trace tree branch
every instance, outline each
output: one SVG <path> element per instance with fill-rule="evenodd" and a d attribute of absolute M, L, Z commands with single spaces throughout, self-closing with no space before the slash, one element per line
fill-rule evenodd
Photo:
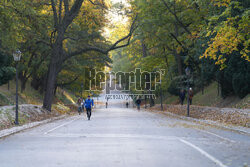
<path fill-rule="evenodd" d="M 62 83 L 57 83 L 56 86 L 60 86 L 58 87 L 69 85 L 75 82 L 79 77 L 80 76 L 76 76 L 74 79 L 68 82 Z"/>
<path fill-rule="evenodd" d="M 107 7 L 103 4 L 99 3 L 95 3 L 91 0 L 88 0 L 91 4 L 102 7 L 102 8 L 107 9 Z"/>
<path fill-rule="evenodd" d="M 59 21 L 58 21 L 60 25 L 62 18 L 61 20 L 62 12 L 62 1 L 64 0 L 60 0 L 59 5 Z"/>
<path fill-rule="evenodd" d="M 173 12 L 166 2 L 164 1 L 166 0 L 162 0 L 162 1 L 170 13 L 174 16 L 176 21 L 178 22 L 180 26 L 184 28 L 184 29 L 187 33 L 191 34 L 191 33 L 185 25 L 180 21 L 175 12 Z"/>
<path fill-rule="evenodd" d="M 51 3 L 53 11 L 54 21 L 54 26 L 56 30 L 58 26 L 58 20 L 56 6 L 54 0 L 51 0 Z"/>
<path fill-rule="evenodd" d="M 67 15 L 69 11 L 69 0 L 64 0 L 64 5 L 65 11 L 65 15 Z"/>
<path fill-rule="evenodd" d="M 42 40 L 40 40 L 35 43 L 37 44 L 42 43 L 48 46 L 52 46 L 47 42 Z"/>
<path fill-rule="evenodd" d="M 170 33 L 170 34 L 177 42 L 183 49 L 188 50 L 177 38 L 173 33 Z"/>
<path fill-rule="evenodd" d="M 120 39 L 117 41 L 107 49 L 105 49 L 95 46 L 87 45 L 83 48 L 77 51 L 70 53 L 65 56 L 64 61 L 71 57 L 81 54 L 86 52 L 93 51 L 99 52 L 103 54 L 106 54 L 111 51 L 117 49 L 125 47 L 129 45 L 130 43 L 131 38 L 133 33 L 137 27 L 135 25 L 136 19 L 137 21 L 137 16 L 136 16 L 132 24 L 131 25 L 129 33 L 124 37 Z M 127 43 L 122 45 L 117 46 L 117 45 L 127 39 L 128 39 Z"/>
<path fill-rule="evenodd" d="M 84 0 L 75 0 L 75 2 L 70 10 L 67 15 L 66 14 L 62 21 L 63 30 L 66 31 L 67 27 L 72 23 L 73 19 L 77 16 L 79 12 L 81 7 Z"/>

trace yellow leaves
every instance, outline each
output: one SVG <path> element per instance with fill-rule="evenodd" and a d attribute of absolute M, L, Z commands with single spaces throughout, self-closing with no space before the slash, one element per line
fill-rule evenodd
<path fill-rule="evenodd" d="M 224 6 L 228 7 L 229 3 L 230 5 L 231 0 L 212 0 L 214 3 L 214 5 L 220 7 Z"/>
<path fill-rule="evenodd" d="M 40 13 L 43 14 L 48 14 L 48 11 L 44 9 L 42 9 Z"/>
<path fill-rule="evenodd" d="M 206 49 L 204 54 L 199 57 L 202 58 L 210 58 L 216 61 L 216 63 L 214 64 L 220 65 L 222 69 L 224 68 L 224 64 L 226 60 L 226 58 L 222 55 L 228 55 L 232 53 L 233 51 L 237 51 L 239 43 L 243 43 L 242 42 L 244 39 L 240 33 L 240 30 L 227 24 L 225 26 L 220 28 L 217 32 L 216 36 L 210 40 L 209 45 L 208 43 L 208 48 Z M 245 49 L 241 51 L 242 57 L 249 61 L 249 56 L 247 56 L 249 52 L 249 50 Z M 218 53 L 220 53 L 222 54 L 218 56 Z M 209 35 L 212 32 L 208 32 Z M 247 47 L 248 46 L 244 47 L 247 48 Z"/>
<path fill-rule="evenodd" d="M 196 39 L 200 37 L 199 32 L 198 31 L 195 31 L 191 32 L 191 35 L 188 35 L 187 38 L 192 39 Z"/>
<path fill-rule="evenodd" d="M 177 49 L 177 53 L 179 53 L 184 49 L 180 46 L 178 46 Z"/>

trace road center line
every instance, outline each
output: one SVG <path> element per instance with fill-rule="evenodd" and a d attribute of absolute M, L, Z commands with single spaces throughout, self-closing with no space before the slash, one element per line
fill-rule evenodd
<path fill-rule="evenodd" d="M 70 121 L 60 125 L 47 131 L 44 133 L 45 135 L 59 128 L 69 124 L 79 119 L 79 118 L 75 119 L 74 119 Z"/>
<path fill-rule="evenodd" d="M 222 139 L 230 142 L 235 143 L 236 141 L 226 138 L 211 132 L 204 130 L 198 129 L 199 131 L 212 135 Z"/>
<path fill-rule="evenodd" d="M 221 167 L 228 167 L 225 165 L 220 161 L 208 153 L 197 146 L 196 146 L 193 144 L 183 139 L 178 138 L 179 140 L 180 141 L 185 144 L 193 148 L 209 159 Z"/>

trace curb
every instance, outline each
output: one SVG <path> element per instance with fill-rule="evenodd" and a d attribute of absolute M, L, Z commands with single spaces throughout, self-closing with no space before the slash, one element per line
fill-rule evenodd
<path fill-rule="evenodd" d="M 44 125 L 42 124 L 50 123 L 50 122 L 66 118 L 67 116 L 68 115 L 63 115 L 61 116 L 55 117 L 41 121 L 33 122 L 20 126 L 14 127 L 7 129 L 1 130 L 0 133 L 0 139 L 11 135 L 17 133 L 18 133 L 25 130 L 36 127 L 37 126 Z"/>

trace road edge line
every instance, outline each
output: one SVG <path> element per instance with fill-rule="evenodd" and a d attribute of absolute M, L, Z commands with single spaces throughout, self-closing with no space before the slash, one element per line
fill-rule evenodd
<path fill-rule="evenodd" d="M 6 129 L 0 130 L 0 139 L 4 138 L 17 133 L 39 126 L 55 121 L 63 119 L 67 117 L 67 115 L 63 115 L 61 116 L 55 117 L 40 121 L 32 122 L 27 124 L 21 125 L 23 126 L 18 126 Z M 14 130 L 11 130 L 12 129 Z M 8 132 L 5 132 L 6 131 Z"/>
<path fill-rule="evenodd" d="M 228 167 L 225 165 L 220 161 L 205 151 L 197 146 L 183 139 L 179 138 L 178 139 L 178 140 L 187 145 L 191 147 L 202 154 L 203 155 L 215 163 L 221 167 Z"/>
<path fill-rule="evenodd" d="M 45 132 L 44 131 L 44 135 L 45 135 L 57 129 L 69 124 L 75 121 L 80 119 L 81 118 L 77 118 L 75 119 L 74 119 L 70 121 L 55 127 Z"/>

